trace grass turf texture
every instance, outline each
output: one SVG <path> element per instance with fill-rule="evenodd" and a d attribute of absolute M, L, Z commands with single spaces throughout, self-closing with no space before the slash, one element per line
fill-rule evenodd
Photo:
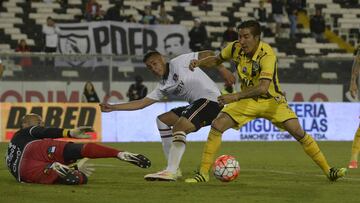
<path fill-rule="evenodd" d="M 239 162 L 241 167 L 240 175 L 235 181 L 228 183 L 223 183 L 217 180 L 212 175 L 209 183 L 189 184 L 183 182 L 184 178 L 176 182 L 147 182 L 142 179 L 145 174 L 155 172 L 164 168 L 165 164 L 160 143 L 104 143 L 107 145 L 133 152 L 142 153 L 149 157 L 152 161 L 152 167 L 148 169 L 142 169 L 115 159 L 105 159 L 91 160 L 96 166 L 96 172 L 91 176 L 88 185 L 79 186 L 24 184 L 17 183 L 7 170 L 3 161 L 0 165 L 0 202 L 11 202 L 18 203 L 35 202 L 39 203 L 46 202 L 107 202 L 170 202 L 174 203 L 179 202 L 273 202 L 360 202 L 360 169 L 354 169 L 350 170 L 347 177 L 334 183 L 328 181 L 321 171 L 303 151 L 297 142 L 223 142 L 220 154 L 229 154 L 235 156 Z M 351 148 L 351 142 L 320 142 L 319 144 L 331 164 L 337 166 L 347 166 Z M 190 177 L 199 165 L 203 144 L 199 142 L 187 143 L 187 148 L 181 164 L 184 177 Z M 8 143 L 0 143 L 0 154 L 4 154 Z"/>

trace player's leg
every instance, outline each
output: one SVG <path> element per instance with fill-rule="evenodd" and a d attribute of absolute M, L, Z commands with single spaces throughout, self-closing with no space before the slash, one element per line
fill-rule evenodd
<path fill-rule="evenodd" d="M 157 125 L 161 139 L 164 153 L 166 160 L 168 160 L 168 157 L 170 149 L 173 139 L 172 130 L 171 128 L 179 118 L 179 115 L 181 115 L 182 110 L 177 114 L 179 108 L 177 108 L 165 113 L 158 116 L 156 120 Z"/>
<path fill-rule="evenodd" d="M 189 178 L 185 180 L 185 182 L 192 183 L 201 182 L 205 182 L 209 181 L 209 173 L 212 163 L 214 162 L 215 156 L 219 149 L 221 144 L 222 134 L 228 129 L 238 124 L 227 114 L 222 112 L 217 116 L 217 117 L 212 123 L 210 131 L 208 135 L 208 137 L 207 141 L 204 146 L 204 150 L 203 150 L 201 163 L 199 172 L 192 178 Z"/>
<path fill-rule="evenodd" d="M 337 168 L 331 168 L 328 163 L 325 157 L 321 151 L 315 140 L 308 134 L 303 130 L 298 121 L 298 119 L 291 119 L 284 122 L 283 125 L 285 129 L 286 130 L 301 144 L 306 154 L 321 168 L 324 173 L 331 181 L 335 181 L 339 178 L 345 176 L 346 170 L 345 168 L 335 169 Z"/>
<path fill-rule="evenodd" d="M 206 99 L 200 99 L 195 101 L 184 109 L 180 117 L 174 125 L 172 130 L 173 134 L 173 139 L 169 154 L 168 162 L 166 170 L 160 172 L 155 174 L 149 174 L 144 177 L 147 180 L 169 180 L 173 181 L 177 179 L 176 173 L 179 167 L 181 159 L 185 151 L 186 145 L 186 135 L 191 132 L 195 131 L 199 129 L 203 126 L 209 125 L 219 112 L 221 108 L 216 102 L 210 101 Z"/>
<path fill-rule="evenodd" d="M 354 168 L 358 168 L 358 157 L 360 150 L 360 124 L 355 134 L 354 139 L 352 145 L 351 157 L 350 162 L 348 167 L 353 169 Z"/>
<path fill-rule="evenodd" d="M 123 161 L 129 162 L 142 168 L 147 168 L 151 166 L 150 160 L 143 155 L 139 154 L 135 154 L 130 152 L 123 151 L 110 147 L 94 143 L 81 144 L 77 143 L 69 143 L 64 146 L 63 152 L 61 155 L 64 159 L 65 163 L 71 163 L 78 159 L 83 158 L 90 158 L 94 159 L 99 158 L 117 158 Z"/>

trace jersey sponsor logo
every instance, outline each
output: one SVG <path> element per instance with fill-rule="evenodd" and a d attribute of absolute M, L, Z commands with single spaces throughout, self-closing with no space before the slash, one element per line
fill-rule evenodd
<path fill-rule="evenodd" d="M 243 67 L 242 70 L 243 73 L 246 73 L 247 71 L 247 67 Z"/>

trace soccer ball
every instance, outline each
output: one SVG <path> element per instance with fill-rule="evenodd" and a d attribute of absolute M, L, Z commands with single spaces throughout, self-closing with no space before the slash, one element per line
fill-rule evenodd
<path fill-rule="evenodd" d="M 237 160 L 233 156 L 229 155 L 223 155 L 219 157 L 218 157 L 215 162 L 213 166 L 213 168 L 214 176 L 219 180 L 223 182 L 228 182 L 233 180 L 236 179 L 240 172 L 240 166 Z"/>

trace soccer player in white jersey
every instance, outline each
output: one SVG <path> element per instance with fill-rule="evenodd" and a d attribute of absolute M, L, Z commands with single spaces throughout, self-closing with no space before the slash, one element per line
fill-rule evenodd
<path fill-rule="evenodd" d="M 162 55 L 156 51 L 151 51 L 145 55 L 143 60 L 147 67 L 152 73 L 160 78 L 157 87 L 144 98 L 126 103 L 116 104 L 112 105 L 104 103 L 100 104 L 102 112 L 133 110 L 141 109 L 161 100 L 165 96 L 173 95 L 181 98 L 189 102 L 189 106 L 178 107 L 160 115 L 156 119 L 157 126 L 161 137 L 164 154 L 168 162 L 165 170 L 156 173 L 145 175 L 145 180 L 155 180 L 174 181 L 182 175 L 179 169 L 180 162 L 186 146 L 186 135 L 199 129 L 204 126 L 210 125 L 212 121 L 220 111 L 222 107 L 217 103 L 217 97 L 220 96 L 220 92 L 216 84 L 200 69 L 196 69 L 193 73 L 188 68 L 191 60 L 195 59 L 199 60 L 215 54 L 211 51 L 194 52 L 178 56 L 167 63 Z M 227 83 L 235 83 L 235 78 L 233 74 L 223 66 L 219 66 L 218 70 Z"/>
<path fill-rule="evenodd" d="M 360 100 L 360 49 L 360 44 L 355 52 L 354 64 L 353 62 L 353 64 L 351 76 L 350 89 L 351 96 L 355 99 Z M 350 161 L 348 166 L 351 170 L 352 169 L 358 168 L 358 157 L 360 150 L 360 123 L 359 126 L 355 134 L 352 146 L 351 156 Z"/>

